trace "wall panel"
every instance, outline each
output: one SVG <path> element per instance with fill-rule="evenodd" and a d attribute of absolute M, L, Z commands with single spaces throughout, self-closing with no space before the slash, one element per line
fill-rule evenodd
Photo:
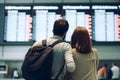
<path fill-rule="evenodd" d="M 2 43 L 3 39 L 3 32 L 4 20 L 4 4 L 0 4 L 0 43 Z"/>
<path fill-rule="evenodd" d="M 0 46 L 0 59 L 2 59 L 3 55 L 2 48 L 4 47 Z"/>
<path fill-rule="evenodd" d="M 61 0 L 33 0 L 34 3 L 61 3 Z"/>
<path fill-rule="evenodd" d="M 23 60 L 27 51 L 30 46 L 4 46 L 3 55 L 3 60 Z"/>
<path fill-rule="evenodd" d="M 0 3 L 4 3 L 4 0 L 0 0 Z"/>
<path fill-rule="evenodd" d="M 97 46 L 93 46 L 97 49 L 99 56 L 100 60 L 119 60 L 120 58 L 120 46 L 114 46 L 108 45 L 104 46 L 106 45 L 102 46 L 103 45 L 99 46 L 101 45 Z"/>
<path fill-rule="evenodd" d="M 89 3 L 91 1 L 89 0 L 63 0 L 63 3 Z"/>
<path fill-rule="evenodd" d="M 5 3 L 33 3 L 33 0 L 5 0 Z"/>
<path fill-rule="evenodd" d="M 91 3 L 89 2 L 98 3 L 120 3 L 120 0 L 0 0 L 0 3 L 5 3 L 3 2 L 8 3 L 34 3 L 32 2 L 37 3 L 62 3 L 60 2 L 67 3 L 79 3 L 77 2 L 82 3 Z"/>
<path fill-rule="evenodd" d="M 98 2 L 103 3 L 119 3 L 119 0 L 91 0 L 93 4 L 94 3 L 100 3 Z"/>
<path fill-rule="evenodd" d="M 0 61 L 3 60 L 1 61 L 6 60 L 4 61 L 9 60 L 17 60 L 18 61 L 19 60 L 23 60 L 25 55 L 27 51 L 30 46 L 0 46 Z M 97 49 L 99 56 L 100 60 L 119 60 L 120 58 L 120 46 L 102 46 L 104 45 L 99 46 L 95 45 L 97 46 L 93 46 Z"/>

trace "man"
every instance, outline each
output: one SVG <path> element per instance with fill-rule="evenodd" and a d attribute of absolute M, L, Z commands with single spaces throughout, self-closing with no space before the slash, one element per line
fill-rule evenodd
<path fill-rule="evenodd" d="M 118 66 L 116 64 L 112 63 L 112 68 L 111 68 L 113 75 L 112 76 L 112 80 L 119 80 L 120 70 Z"/>
<path fill-rule="evenodd" d="M 98 79 L 101 80 L 105 80 L 107 76 L 107 73 L 106 75 L 107 71 L 107 66 L 109 65 L 105 64 L 98 70 Z"/>
<path fill-rule="evenodd" d="M 53 61 L 52 70 L 52 74 L 51 79 L 54 79 L 57 75 L 59 72 L 61 68 L 64 64 L 65 63 L 66 63 L 67 71 L 72 72 L 75 70 L 75 63 L 72 56 L 71 48 L 70 44 L 65 42 L 60 42 L 62 43 L 59 43 L 53 47 L 54 56 Z M 53 34 L 55 34 L 51 37 L 47 39 L 47 45 L 49 45 L 58 40 L 64 40 L 69 27 L 69 25 L 67 21 L 63 19 L 59 19 L 55 21 L 53 28 Z M 38 41 L 34 43 L 33 46 L 37 46 L 42 45 L 42 42 L 40 41 Z M 63 78 L 64 72 L 63 72 L 59 75 L 58 80 L 62 80 Z"/>

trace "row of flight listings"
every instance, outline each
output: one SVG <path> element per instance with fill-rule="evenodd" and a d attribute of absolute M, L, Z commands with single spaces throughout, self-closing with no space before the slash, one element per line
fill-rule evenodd
<path fill-rule="evenodd" d="M 33 9 L 30 8 L 32 7 L 30 6 L 5 6 L 5 17 L 4 36 L 4 41 L 11 42 L 13 41 L 18 42 L 26 42 L 32 41 L 30 40 L 37 41 L 43 39 L 45 39 L 53 35 L 52 30 L 54 21 L 57 19 L 64 18 L 69 21 L 69 30 L 66 36 L 66 41 L 70 41 L 73 30 L 78 26 L 86 27 L 87 28 L 91 39 L 95 41 L 112 42 L 110 41 L 116 42 L 120 42 L 120 5 L 94 5 L 90 7 L 91 6 L 79 5 L 74 6 L 68 5 L 66 5 L 61 8 L 63 8 L 62 12 L 65 14 L 63 16 L 61 15 L 59 10 L 60 10 L 58 6 L 34 6 Z M 31 13 L 31 9 L 32 10 L 32 15 Z M 15 35 L 16 36 L 11 36 L 11 35 Z M 13 23 L 15 24 L 10 24 Z M 92 10 L 92 14 L 91 12 Z"/>

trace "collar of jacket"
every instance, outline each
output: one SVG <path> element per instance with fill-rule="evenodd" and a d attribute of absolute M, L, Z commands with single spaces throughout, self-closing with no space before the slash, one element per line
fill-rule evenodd
<path fill-rule="evenodd" d="M 50 37 L 56 39 L 63 40 L 62 37 L 55 35 L 52 37 Z"/>

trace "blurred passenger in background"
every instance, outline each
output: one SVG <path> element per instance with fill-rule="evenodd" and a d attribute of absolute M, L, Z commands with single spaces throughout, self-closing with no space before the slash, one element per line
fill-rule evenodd
<path fill-rule="evenodd" d="M 120 74 L 120 70 L 118 66 L 116 64 L 112 63 L 112 68 L 111 68 L 113 75 L 112 76 L 112 80 L 119 80 Z"/>
<path fill-rule="evenodd" d="M 15 68 L 13 72 L 13 78 L 19 78 L 19 74 L 17 68 Z"/>
<path fill-rule="evenodd" d="M 98 70 L 98 79 L 101 80 L 106 80 L 107 78 L 107 66 L 109 65 L 105 64 Z"/>

